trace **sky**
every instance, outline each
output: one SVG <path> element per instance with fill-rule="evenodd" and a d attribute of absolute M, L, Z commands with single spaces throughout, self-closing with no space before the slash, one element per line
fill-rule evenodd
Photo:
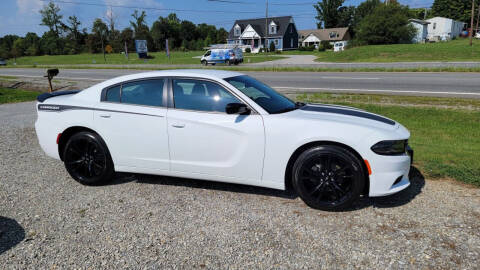
<path fill-rule="evenodd" d="M 65 22 L 68 16 L 76 15 L 82 23 L 81 27 L 90 30 L 93 22 L 97 17 L 106 20 L 110 8 L 105 5 L 110 5 L 117 25 L 117 29 L 122 29 L 128 26 L 134 7 L 144 7 L 147 14 L 147 21 L 149 26 L 160 16 L 165 16 L 174 11 L 181 20 L 189 20 L 197 24 L 206 23 L 229 30 L 236 19 L 256 18 L 265 16 L 265 0 L 153 0 L 53 0 L 60 8 Z M 40 26 L 41 18 L 39 11 L 50 0 L 0 0 L 0 37 L 9 34 L 24 35 L 28 32 L 34 32 L 41 35 L 48 29 L 44 26 Z M 293 16 L 299 30 L 316 28 L 315 13 L 313 6 L 314 0 L 269 0 L 269 16 Z M 400 0 L 401 3 L 414 7 L 430 7 L 434 0 Z M 357 5 L 364 0 L 346 0 L 344 5 Z M 127 8 L 118 6 L 127 6 Z"/>

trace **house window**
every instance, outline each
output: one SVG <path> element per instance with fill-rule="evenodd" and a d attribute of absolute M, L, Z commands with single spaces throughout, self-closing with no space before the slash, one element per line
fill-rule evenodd
<path fill-rule="evenodd" d="M 436 28 L 436 23 L 433 23 L 433 30 L 437 29 Z"/>
<path fill-rule="evenodd" d="M 290 47 L 293 48 L 293 44 L 294 40 L 293 38 L 291 39 L 290 40 Z"/>
<path fill-rule="evenodd" d="M 269 30 L 270 34 L 276 34 L 276 30 L 277 30 L 276 28 L 277 24 L 276 26 L 275 22 L 272 21 L 270 24 Z"/>
<path fill-rule="evenodd" d="M 334 32 L 330 32 L 329 35 L 330 38 L 334 38 L 338 37 L 338 36 L 337 32 L 333 31 Z"/>
<path fill-rule="evenodd" d="M 275 42 L 275 46 L 278 46 L 279 42 L 278 39 L 275 39 L 274 42 Z"/>
<path fill-rule="evenodd" d="M 290 33 L 293 33 L 293 25 L 291 25 L 290 28 Z"/>
<path fill-rule="evenodd" d="M 240 36 L 241 34 L 241 29 L 239 25 L 236 25 L 234 28 L 234 35 L 236 36 Z"/>

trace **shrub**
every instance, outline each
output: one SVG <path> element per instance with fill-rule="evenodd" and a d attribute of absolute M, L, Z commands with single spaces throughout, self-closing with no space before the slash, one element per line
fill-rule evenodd
<path fill-rule="evenodd" d="M 329 41 L 325 40 L 323 40 L 320 45 L 326 50 L 329 50 L 333 48 L 333 44 L 332 46 Z"/>
<path fill-rule="evenodd" d="M 318 48 L 319 53 L 320 52 L 324 52 L 325 50 L 325 48 L 321 43 Z"/>
<path fill-rule="evenodd" d="M 250 48 L 246 48 L 245 51 L 247 53 L 251 53 L 251 49 Z"/>
<path fill-rule="evenodd" d="M 276 54 L 280 54 L 283 53 L 279 50 L 276 50 L 275 52 Z"/>
<path fill-rule="evenodd" d="M 275 52 L 275 46 L 274 42 L 270 42 L 269 47 L 269 51 L 271 52 Z"/>

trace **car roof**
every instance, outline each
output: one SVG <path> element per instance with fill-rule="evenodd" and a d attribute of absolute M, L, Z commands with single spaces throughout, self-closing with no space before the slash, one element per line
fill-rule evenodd
<path fill-rule="evenodd" d="M 244 74 L 237 72 L 223 70 L 205 69 L 176 69 L 172 70 L 166 70 L 158 71 L 144 72 L 121 76 L 108 80 L 93 86 L 77 94 L 75 98 L 82 98 L 86 97 L 93 98 L 97 98 L 97 90 L 128 81 L 142 79 L 147 78 L 151 78 L 167 76 L 174 76 L 194 78 L 201 78 L 215 80 L 220 80 L 225 78 L 244 75 Z"/>
<path fill-rule="evenodd" d="M 201 78 L 222 79 L 230 77 L 245 75 L 244 74 L 237 72 L 223 70 L 205 69 L 176 69 L 172 70 L 167 70 L 146 72 L 138 73 L 130 75 L 119 77 L 115 79 L 136 79 L 152 77 L 169 76 L 174 76 L 197 77 Z"/>

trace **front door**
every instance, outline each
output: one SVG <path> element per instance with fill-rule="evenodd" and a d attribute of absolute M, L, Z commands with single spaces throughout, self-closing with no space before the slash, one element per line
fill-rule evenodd
<path fill-rule="evenodd" d="M 174 108 L 169 108 L 167 115 L 171 164 L 171 170 L 195 175 L 216 176 L 221 177 L 228 181 L 243 181 L 256 182 L 260 181 L 262 174 L 264 151 L 264 130 L 262 117 L 258 114 L 242 115 L 225 114 L 225 108 L 228 103 L 241 103 L 241 101 L 226 89 L 214 82 L 194 79 L 174 79 L 172 81 Z"/>
<path fill-rule="evenodd" d="M 169 156 L 166 113 L 166 99 L 163 98 L 165 79 L 149 79 L 121 84 L 105 90 L 102 99 L 94 114 L 94 122 L 98 131 L 107 144 L 113 159 L 116 169 L 121 168 L 127 171 L 134 172 L 146 169 L 165 171 L 169 171 Z"/>

